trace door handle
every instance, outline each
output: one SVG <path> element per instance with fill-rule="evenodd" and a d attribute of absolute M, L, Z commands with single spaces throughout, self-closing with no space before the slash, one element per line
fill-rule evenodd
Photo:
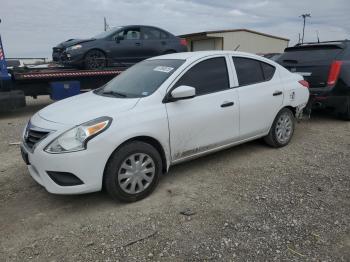
<path fill-rule="evenodd" d="M 139 46 L 142 45 L 138 42 L 134 44 L 137 46 Z"/>
<path fill-rule="evenodd" d="M 225 102 L 222 104 L 221 105 L 222 108 L 232 106 L 234 105 L 234 102 Z"/>
<path fill-rule="evenodd" d="M 278 96 L 283 94 L 283 92 L 281 91 L 275 91 L 273 94 L 273 96 Z"/>
<path fill-rule="evenodd" d="M 166 45 L 166 41 L 161 41 L 161 43 L 162 45 Z"/>

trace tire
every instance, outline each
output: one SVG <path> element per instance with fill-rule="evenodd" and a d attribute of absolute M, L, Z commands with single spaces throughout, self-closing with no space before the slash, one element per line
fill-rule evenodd
<path fill-rule="evenodd" d="M 159 152 L 152 146 L 150 144 L 139 141 L 133 141 L 122 146 L 113 153 L 106 166 L 104 177 L 104 187 L 108 193 L 113 199 L 125 202 L 134 202 L 143 199 L 153 192 L 158 184 L 162 169 L 162 161 Z M 142 167 L 136 165 L 141 164 L 140 159 L 146 171 L 141 171 Z M 145 179 L 146 175 L 149 179 L 149 181 Z M 152 166 L 154 171 L 152 174 Z M 130 161 L 133 159 L 134 162 Z"/>
<path fill-rule="evenodd" d="M 272 125 L 268 135 L 264 138 L 265 142 L 272 147 L 278 148 L 281 147 L 288 145 L 293 135 L 295 126 L 295 118 L 291 110 L 287 108 L 283 108 L 277 115 Z"/>
<path fill-rule="evenodd" d="M 346 104 L 346 111 L 340 116 L 345 120 L 350 121 L 350 97 L 348 97 Z"/>
<path fill-rule="evenodd" d="M 100 69 L 106 67 L 107 63 L 106 56 L 101 50 L 94 49 L 87 52 L 84 57 L 84 65 L 85 69 Z"/>

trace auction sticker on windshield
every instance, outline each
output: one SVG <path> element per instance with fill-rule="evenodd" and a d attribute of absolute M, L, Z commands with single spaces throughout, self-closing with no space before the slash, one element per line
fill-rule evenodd
<path fill-rule="evenodd" d="M 155 69 L 154 67 L 154 71 L 157 71 L 167 73 L 171 72 L 174 68 L 173 67 L 161 66 L 157 66 Z"/>

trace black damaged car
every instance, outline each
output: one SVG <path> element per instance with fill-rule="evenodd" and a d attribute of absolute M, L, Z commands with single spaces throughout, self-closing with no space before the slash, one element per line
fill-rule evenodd
<path fill-rule="evenodd" d="M 162 29 L 153 26 L 131 25 L 129 26 L 117 27 L 88 39 L 70 39 L 60 44 L 53 48 L 53 60 L 64 65 L 81 68 L 90 69 L 96 69 L 111 66 L 129 66 L 150 57 L 166 54 L 187 51 L 187 43 L 185 39 L 181 39 Z"/>

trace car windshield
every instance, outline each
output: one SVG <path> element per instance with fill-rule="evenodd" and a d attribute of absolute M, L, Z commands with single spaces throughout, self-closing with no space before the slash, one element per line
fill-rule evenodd
<path fill-rule="evenodd" d="M 110 35 L 115 33 L 117 31 L 121 29 L 123 27 L 115 27 L 110 30 L 102 32 L 94 36 L 93 38 L 98 39 L 104 38 Z"/>
<path fill-rule="evenodd" d="M 99 95 L 113 96 L 123 98 L 131 98 L 144 97 L 149 95 L 159 88 L 160 85 L 179 67 L 185 62 L 185 60 L 173 59 L 157 59 L 153 60 L 147 60 L 139 63 L 131 67 L 113 79 L 104 86 L 96 90 L 95 93 Z"/>

